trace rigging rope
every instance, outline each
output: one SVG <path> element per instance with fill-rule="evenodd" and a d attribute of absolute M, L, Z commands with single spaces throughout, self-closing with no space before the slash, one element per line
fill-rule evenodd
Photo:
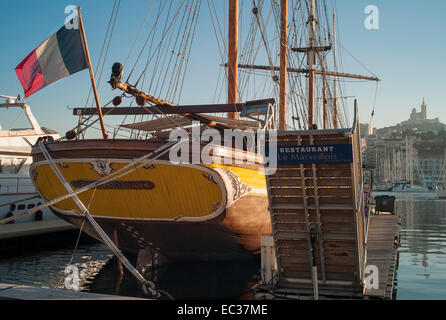
<path fill-rule="evenodd" d="M 79 198 L 76 194 L 72 198 L 81 211 L 82 211 L 90 223 L 103 241 L 111 250 L 121 262 L 135 278 L 145 286 L 152 295 L 158 298 L 160 297 L 160 293 L 156 289 L 156 287 L 154 283 L 144 278 L 139 272 L 128 260 L 116 246 L 112 240 L 108 236 L 91 215 L 88 209 Z M 57 166 L 54 162 L 51 156 L 44 145 L 42 141 L 39 141 L 39 146 L 42 152 L 49 163 L 53 171 L 69 193 L 73 193 L 74 191 L 65 179 Z"/>
<path fill-rule="evenodd" d="M 90 184 L 75 190 L 71 193 L 66 194 L 57 198 L 50 200 L 43 204 L 39 206 L 37 206 L 22 213 L 2 220 L 0 220 L 0 225 L 5 224 L 9 222 L 34 213 L 45 208 L 53 205 L 59 202 L 70 198 L 88 190 L 102 185 L 126 175 L 138 169 L 143 166 L 151 164 L 152 162 L 160 157 L 176 145 L 184 142 L 170 141 L 157 149 L 139 158 L 133 160 L 125 166 L 105 177 Z M 124 171 L 128 169 L 128 171 Z"/>

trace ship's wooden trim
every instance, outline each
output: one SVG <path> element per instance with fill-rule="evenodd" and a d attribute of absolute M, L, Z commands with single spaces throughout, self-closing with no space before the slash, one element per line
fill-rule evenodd
<path fill-rule="evenodd" d="M 146 155 L 167 143 L 167 140 L 129 140 L 125 139 L 113 140 L 88 139 L 88 140 L 63 141 L 48 143 L 44 144 L 54 159 L 93 158 L 132 159 Z M 263 170 L 263 157 L 258 154 L 246 151 L 219 145 L 210 145 L 202 143 L 198 149 L 200 156 L 204 147 L 208 148 L 211 157 L 222 162 L 224 157 L 232 161 L 230 165 L 246 167 L 259 170 Z M 34 162 L 45 160 L 45 159 L 39 147 L 36 144 L 32 149 L 32 154 Z M 192 143 L 188 146 L 189 154 L 188 163 L 201 162 L 199 155 L 194 155 Z M 162 160 L 169 160 L 169 153 L 159 158 Z"/>

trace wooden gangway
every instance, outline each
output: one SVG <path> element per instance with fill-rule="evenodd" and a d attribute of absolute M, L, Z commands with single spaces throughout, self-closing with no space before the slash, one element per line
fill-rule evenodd
<path fill-rule="evenodd" d="M 313 294 L 314 289 L 312 276 L 313 266 L 317 266 L 318 278 L 318 290 L 320 295 L 341 296 L 362 296 L 363 292 L 362 284 L 365 234 L 365 220 L 361 186 L 362 185 L 357 135 L 349 130 L 341 130 L 319 131 L 310 131 L 278 133 L 277 138 L 278 159 L 277 172 L 266 177 L 267 183 L 274 240 L 280 277 L 277 287 L 290 289 L 297 294 Z M 337 156 L 337 160 L 332 161 L 320 160 L 324 155 L 328 157 Z"/>
<path fill-rule="evenodd" d="M 278 276 L 273 286 L 268 288 L 269 292 L 289 297 L 316 296 L 331 298 L 365 298 L 365 273 L 368 253 L 373 256 L 372 262 L 379 263 L 380 272 L 388 273 L 390 263 L 393 240 L 380 242 L 379 238 L 382 233 L 393 234 L 395 230 L 381 230 L 382 224 L 381 218 L 373 220 L 370 252 L 367 248 L 369 216 L 366 212 L 368 205 L 368 191 L 364 189 L 359 132 L 356 117 L 352 129 L 294 131 L 278 132 L 276 136 L 269 136 L 267 147 L 277 146 L 277 171 L 266 171 L 266 179 Z M 366 294 L 382 296 L 382 292 L 370 291 Z M 396 224 L 393 219 L 387 219 L 389 226 Z M 388 255 L 380 259 L 380 250 Z M 388 283 L 388 276 L 383 282 Z"/>

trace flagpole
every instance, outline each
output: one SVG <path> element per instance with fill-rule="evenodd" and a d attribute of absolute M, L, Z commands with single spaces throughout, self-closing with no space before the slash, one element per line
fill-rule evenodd
<path fill-rule="evenodd" d="M 104 140 L 105 139 L 109 138 L 106 132 L 104 123 L 103 118 L 103 116 L 100 104 L 97 90 L 93 71 L 89 53 L 85 32 L 81 15 L 81 7 L 78 7 L 79 24 L 82 36 L 84 46 L 88 63 L 93 90 L 95 98 L 96 105 L 99 118 L 102 132 Z"/>

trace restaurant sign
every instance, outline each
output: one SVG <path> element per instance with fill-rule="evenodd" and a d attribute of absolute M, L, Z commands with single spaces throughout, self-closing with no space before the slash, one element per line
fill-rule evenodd
<path fill-rule="evenodd" d="M 333 144 L 329 145 L 308 145 L 296 146 L 298 145 L 280 146 L 277 147 L 277 164 L 313 164 L 336 163 L 352 163 L 353 161 L 352 145 L 348 144 Z"/>

